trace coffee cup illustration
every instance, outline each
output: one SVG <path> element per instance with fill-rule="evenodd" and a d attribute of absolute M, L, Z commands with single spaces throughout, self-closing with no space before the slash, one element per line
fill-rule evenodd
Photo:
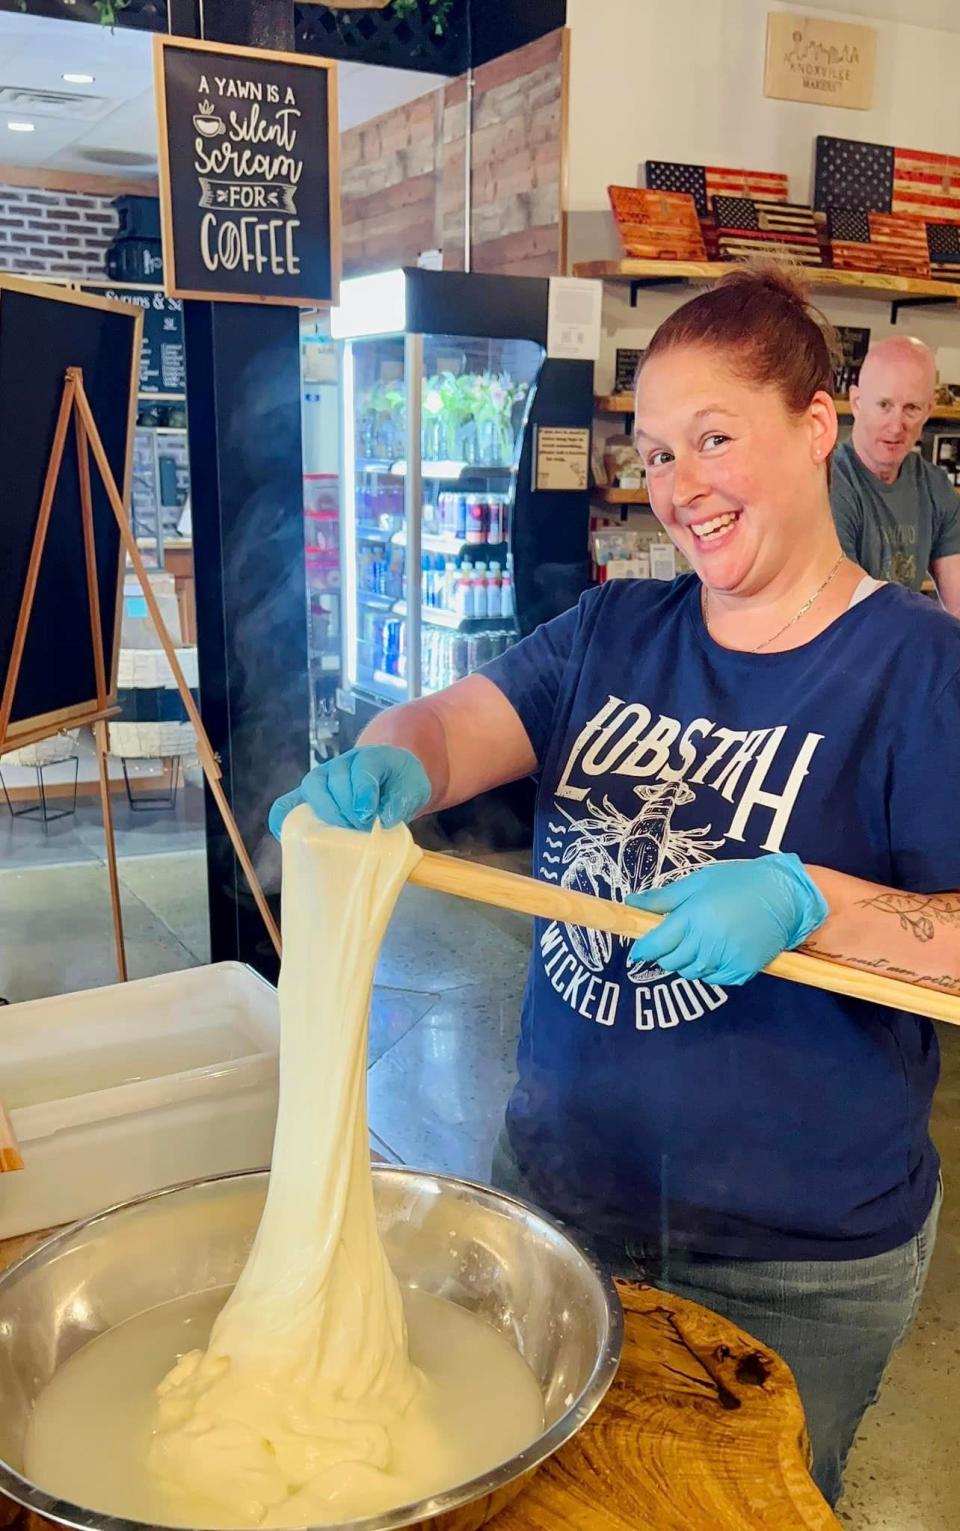
<path fill-rule="evenodd" d="M 195 128 L 202 136 L 211 139 L 223 135 L 226 131 L 226 125 L 216 114 L 214 106 L 208 99 L 199 104 L 198 111 L 193 118 Z"/>

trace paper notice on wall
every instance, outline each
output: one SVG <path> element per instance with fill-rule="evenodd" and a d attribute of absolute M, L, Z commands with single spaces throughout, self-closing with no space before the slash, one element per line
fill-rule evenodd
<path fill-rule="evenodd" d="M 553 491 L 585 490 L 587 486 L 590 442 L 590 430 L 585 428 L 540 426 L 536 430 L 534 476 L 533 489 Z"/>
<path fill-rule="evenodd" d="M 550 277 L 549 282 L 547 345 L 548 358 L 595 361 L 599 357 L 603 287 L 601 281 L 564 277 Z"/>

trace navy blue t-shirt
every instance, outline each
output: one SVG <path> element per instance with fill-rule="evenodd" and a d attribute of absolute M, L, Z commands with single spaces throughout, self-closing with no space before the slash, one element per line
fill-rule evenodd
<path fill-rule="evenodd" d="M 889 585 L 850 609 L 814 640 L 789 652 L 757 655 L 723 649 L 704 630 L 697 580 L 609 582 L 484 668 L 520 716 L 537 754 L 539 781 L 534 854 L 539 878 L 614 900 L 717 860 L 779 851 L 900 890 L 939 893 L 960 888 L 960 624 L 922 597 Z M 760 975 L 743 987 L 723 988 L 627 963 L 629 942 L 597 932 L 538 922 L 523 1012 L 517 1085 L 507 1112 L 508 1133 L 522 1169 L 547 1209 L 600 1233 L 668 1242 L 694 1251 L 757 1259 L 856 1258 L 886 1251 L 909 1239 L 922 1225 L 934 1197 L 939 1163 L 927 1129 L 939 1060 L 934 1026 L 924 1019 Z"/>

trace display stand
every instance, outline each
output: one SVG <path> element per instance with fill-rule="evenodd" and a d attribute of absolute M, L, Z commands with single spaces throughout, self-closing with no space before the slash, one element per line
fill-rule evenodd
<path fill-rule="evenodd" d="M 71 420 L 76 435 L 88 602 L 97 690 L 96 709 L 74 721 L 93 725 L 96 742 L 119 977 L 124 982 L 127 976 L 112 812 L 107 769 L 107 721 L 119 712 L 109 706 L 100 617 L 100 606 L 95 554 L 90 469 L 91 451 L 120 533 L 121 543 L 140 583 L 150 616 L 197 738 L 197 752 L 204 775 L 277 954 L 281 951 L 280 934 L 221 785 L 221 770 L 180 665 L 172 638 L 165 624 L 132 530 L 85 390 L 82 369 L 70 367 L 67 372 L 13 644 L 12 655 L 0 705 L 0 754 L 4 746 L 56 491 Z M 46 737 L 57 729 L 49 726 L 30 738 Z"/>
<path fill-rule="evenodd" d="M 75 423 L 88 606 L 97 694 L 95 711 L 75 721 L 91 725 L 95 740 L 118 975 L 121 982 L 128 979 L 107 760 L 106 722 L 120 711 L 110 707 L 106 676 L 95 549 L 88 448 L 84 427 L 75 409 L 79 373 L 68 373 L 61 401 L 13 643 L 11 658 L 0 702 L 0 755 L 6 741 L 42 560 L 71 420 Z M 15 741 L 18 747 L 48 737 L 58 729 L 49 725 Z"/>

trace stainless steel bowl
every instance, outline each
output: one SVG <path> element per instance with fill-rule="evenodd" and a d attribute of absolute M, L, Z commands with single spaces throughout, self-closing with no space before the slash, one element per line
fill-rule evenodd
<path fill-rule="evenodd" d="M 392 1167 L 376 1167 L 373 1171 L 380 1233 L 401 1285 L 414 1285 L 470 1309 L 507 1337 L 526 1360 L 544 1391 L 544 1432 L 528 1448 L 489 1473 L 428 1500 L 378 1516 L 340 1523 L 340 1531 L 370 1531 L 414 1525 L 463 1531 L 481 1526 L 514 1497 L 529 1474 L 574 1434 L 596 1409 L 616 1373 L 622 1341 L 622 1312 L 613 1284 L 557 1226 L 531 1206 L 495 1191 L 450 1177 Z M 0 1278 L 0 1492 L 40 1515 L 67 1526 L 141 1531 L 141 1526 L 54 1498 L 20 1473 L 25 1432 L 34 1400 L 59 1366 L 90 1339 L 159 1302 L 235 1282 L 242 1268 L 260 1217 L 268 1177 L 261 1171 L 187 1183 L 125 1203 L 69 1228 L 37 1248 Z"/>

